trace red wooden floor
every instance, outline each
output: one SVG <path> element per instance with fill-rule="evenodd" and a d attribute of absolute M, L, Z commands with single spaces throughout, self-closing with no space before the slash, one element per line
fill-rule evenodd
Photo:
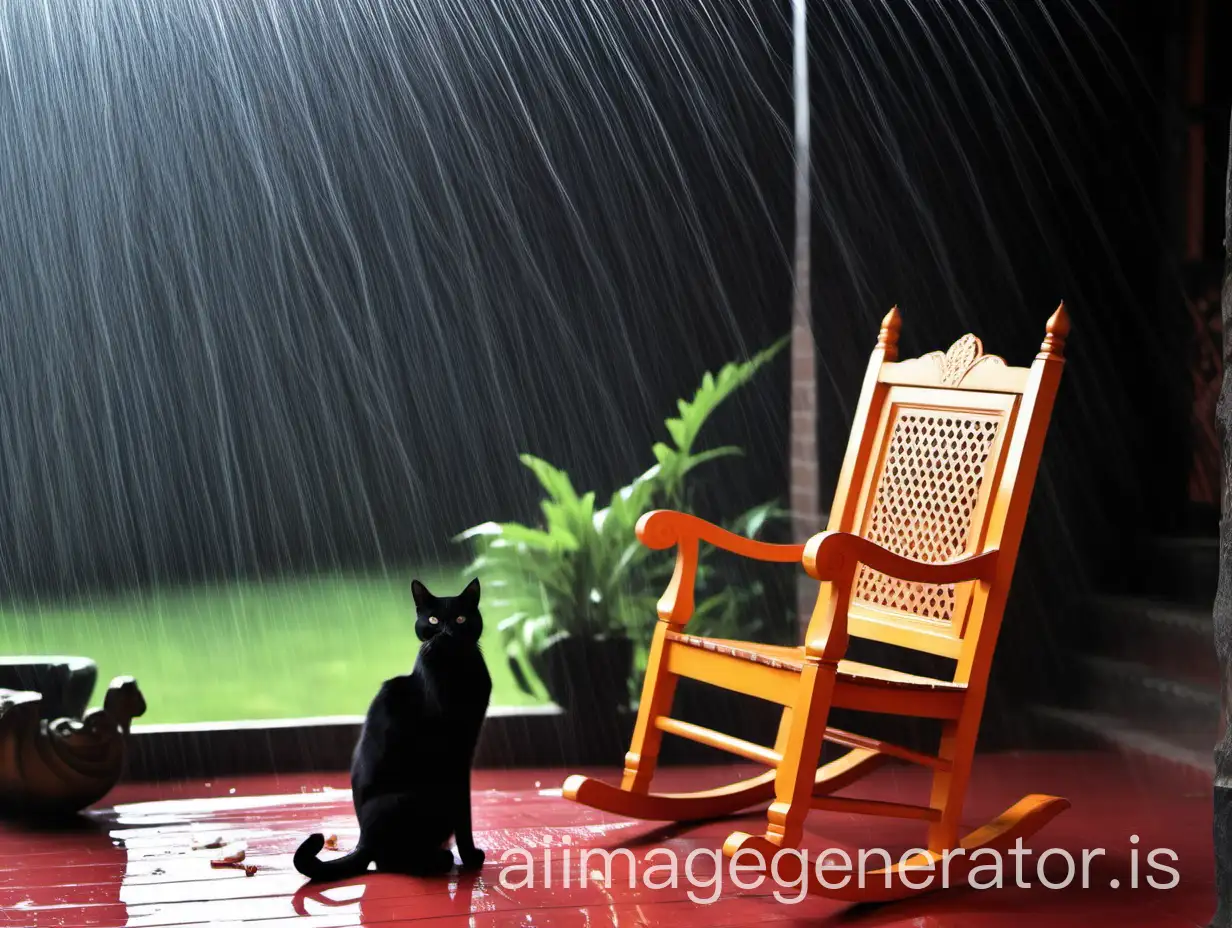
<path fill-rule="evenodd" d="M 970 928 L 977 926 L 1204 926 L 1212 908 L 1210 785 L 1162 768 L 1127 763 L 1117 756 L 1097 754 L 994 755 L 979 759 L 965 817 L 974 828 L 1031 791 L 1069 796 L 1074 807 L 1025 844 L 1035 852 L 1022 867 L 1031 888 L 1016 888 L 1013 860 L 1008 860 L 1003 889 L 955 889 L 881 907 L 860 907 L 811 897 L 795 904 L 774 899 L 774 890 L 791 899 L 799 890 L 767 884 L 747 892 L 731 884 L 724 869 L 721 893 L 713 904 L 694 902 L 714 895 L 715 866 L 708 855 L 695 856 L 691 884 L 684 873 L 689 852 L 717 850 L 731 830 L 758 828 L 758 815 L 692 827 L 666 827 L 615 818 L 567 803 L 551 792 L 564 779 L 561 771 L 496 771 L 478 774 L 475 794 L 477 841 L 488 850 L 488 862 L 478 875 L 428 880 L 376 874 L 309 893 L 289 856 L 302 836 L 314 829 L 337 835 L 342 849 L 351 846 L 356 834 L 345 778 L 312 776 L 122 787 L 78 830 L 34 834 L 0 825 L 0 925 L 10 926 L 234 926 L 238 928 L 335 928 L 364 925 L 401 926 L 421 921 L 472 928 L 574 926 L 704 925 L 712 928 L 770 922 L 816 925 Z M 901 822 L 816 813 L 809 822 L 808 849 L 879 847 L 898 857 L 923 835 Z M 1035 861 L 1042 850 L 1064 848 L 1080 865 L 1083 850 L 1106 850 L 1090 864 L 1090 885 L 1051 890 L 1041 887 Z M 630 889 L 628 858 L 614 857 L 612 886 L 593 878 L 580 887 L 576 865 L 566 888 L 561 852 L 568 839 L 572 856 L 581 848 L 633 849 L 635 887 Z M 852 793 L 899 801 L 917 801 L 926 781 L 915 768 L 885 768 Z M 222 851 L 193 849 L 193 841 L 218 837 L 243 847 L 256 873 L 212 868 L 209 859 Z M 746 771 L 735 768 L 664 771 L 668 789 L 692 788 Z M 1146 866 L 1149 852 L 1162 847 L 1175 852 L 1179 883 L 1172 889 L 1150 888 L 1145 877 L 1171 878 Z M 501 853 L 519 847 L 533 855 L 530 886 L 521 886 L 526 870 L 502 870 Z M 1066 877 L 1065 861 L 1055 854 L 1042 873 L 1055 884 Z M 680 885 L 655 889 L 670 876 L 670 858 L 656 847 L 676 853 Z M 1135 848 L 1140 887 L 1131 889 Z"/>

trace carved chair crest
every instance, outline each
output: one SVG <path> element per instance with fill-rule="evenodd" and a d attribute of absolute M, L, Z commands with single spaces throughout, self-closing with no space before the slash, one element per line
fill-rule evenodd
<path fill-rule="evenodd" d="M 973 371 L 982 366 L 995 366 L 1006 367 L 1003 357 L 984 353 L 981 340 L 973 334 L 968 333 L 959 338 L 945 351 L 933 351 L 919 357 L 901 362 L 905 365 L 927 369 L 935 369 L 937 381 L 941 386 L 959 386 Z"/>

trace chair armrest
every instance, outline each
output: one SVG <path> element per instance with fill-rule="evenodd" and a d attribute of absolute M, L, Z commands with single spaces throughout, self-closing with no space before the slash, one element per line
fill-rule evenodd
<path fill-rule="evenodd" d="M 755 560 L 785 563 L 799 563 L 806 547 L 801 544 L 776 544 L 758 541 L 730 532 L 703 519 L 684 513 L 668 510 L 655 510 L 644 514 L 637 523 L 636 532 L 638 538 L 646 547 L 657 550 L 678 546 L 685 542 L 705 541 L 715 547 Z"/>
<path fill-rule="evenodd" d="M 805 545 L 775 544 L 757 541 L 735 534 L 697 517 L 671 510 L 654 510 L 643 515 L 637 523 L 636 534 L 642 544 L 654 550 L 677 547 L 677 558 L 672 578 L 657 606 L 659 619 L 682 628 L 691 616 L 694 608 L 694 587 L 700 542 L 704 541 L 716 547 L 752 559 L 782 563 L 799 563 L 805 549 Z"/>
<path fill-rule="evenodd" d="M 990 581 L 995 571 L 999 553 L 997 549 L 944 562 L 927 562 L 902 556 L 862 536 L 840 532 L 822 532 L 810 539 L 804 547 L 803 566 L 812 578 L 824 581 L 853 579 L 856 564 L 863 564 L 886 575 L 906 582 L 936 584 L 956 583 L 975 580 Z"/>
<path fill-rule="evenodd" d="M 806 572 L 815 579 L 833 584 L 832 591 L 825 601 L 827 612 L 819 635 L 806 642 L 806 657 L 828 664 L 836 664 L 845 653 L 848 642 L 847 624 L 851 597 L 857 568 L 861 564 L 900 580 L 914 583 L 945 584 L 975 580 L 990 581 L 996 568 L 999 552 L 995 549 L 976 555 L 945 562 L 926 562 L 899 555 L 864 537 L 844 532 L 821 532 L 807 542 L 802 560 Z"/>

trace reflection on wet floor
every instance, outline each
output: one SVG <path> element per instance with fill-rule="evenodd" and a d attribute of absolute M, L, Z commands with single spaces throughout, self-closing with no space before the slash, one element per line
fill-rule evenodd
<path fill-rule="evenodd" d="M 898 904 L 860 909 L 835 900 L 800 898 L 797 890 L 768 881 L 755 889 L 739 888 L 751 878 L 714 865 L 716 852 L 733 828 L 757 828 L 759 813 L 697 825 L 632 822 L 566 802 L 549 783 L 564 781 L 565 771 L 481 771 L 475 782 L 476 838 L 488 851 L 488 862 L 480 873 L 424 880 L 376 873 L 338 884 L 309 886 L 291 866 L 290 853 L 309 830 L 335 835 L 342 851 L 358 837 L 344 776 L 253 778 L 198 784 L 120 787 L 112 808 L 91 813 L 79 828 L 35 833 L 5 827 L 0 842 L 0 907 L 11 925 L 33 928 L 120 928 L 124 926 L 191 926 L 340 928 L 363 925 L 398 926 L 423 921 L 480 928 L 613 925 L 729 926 L 774 921 L 815 925 L 946 926 L 1038 925 L 1045 917 L 1054 928 L 1088 926 L 1093 918 L 1121 925 L 1190 925 L 1208 916 L 1211 887 L 1208 787 L 1173 769 L 1139 764 L 1132 779 L 1124 776 L 1124 760 L 1112 754 L 993 755 L 979 758 L 966 817 L 971 823 L 987 818 L 1026 791 L 1047 791 L 1070 798 L 1074 806 L 1028 842 L 1035 854 L 1054 846 L 1080 859 L 1082 848 L 1105 848 L 1090 868 L 1090 888 L 1043 889 L 1028 858 L 1030 889 L 1015 889 L 1012 865 L 1007 863 L 1006 889 L 980 891 L 958 887 Z M 805 848 L 815 855 L 828 849 L 884 848 L 897 857 L 922 836 L 901 822 L 816 813 L 809 822 Z M 1170 890 L 1152 889 L 1140 863 L 1139 889 L 1130 888 L 1133 847 L 1175 850 L 1181 882 Z M 861 795 L 906 802 L 928 783 L 920 770 L 890 767 L 871 776 Z M 667 789 L 680 790 L 748 774 L 742 767 L 666 768 L 661 774 Z M 254 872 L 210 866 L 212 861 L 239 849 Z M 1054 883 L 1065 875 L 1064 863 L 1053 858 L 1043 872 Z"/>

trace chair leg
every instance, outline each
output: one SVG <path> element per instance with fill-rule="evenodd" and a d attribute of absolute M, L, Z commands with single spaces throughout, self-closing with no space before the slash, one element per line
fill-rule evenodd
<path fill-rule="evenodd" d="M 784 707 L 782 710 L 774 747 L 774 751 L 781 756 L 782 756 L 786 748 L 791 729 L 793 714 L 791 707 Z"/>
<path fill-rule="evenodd" d="M 655 719 L 669 713 L 674 698 L 677 676 L 667 671 L 665 658 L 667 646 L 666 635 L 668 623 L 660 620 L 656 625 L 650 647 L 637 719 L 629 750 L 626 756 L 621 789 L 637 793 L 647 793 L 655 771 L 663 733 L 655 724 Z"/>
<path fill-rule="evenodd" d="M 776 771 L 772 770 L 757 776 L 705 790 L 685 793 L 635 793 L 583 775 L 573 775 L 567 778 L 561 789 L 561 797 L 616 815 L 647 820 L 683 822 L 710 820 L 732 814 L 755 805 L 760 805 L 774 798 Z M 865 749 L 853 749 L 814 771 L 813 795 L 824 795 L 840 790 L 861 779 L 881 765 L 885 756 Z M 729 838 L 736 850 L 748 836 L 737 833 Z M 763 836 L 755 839 L 770 847 Z"/>
<path fill-rule="evenodd" d="M 963 807 L 973 759 L 980 718 L 979 711 L 967 711 L 960 719 L 944 723 L 938 756 L 949 762 L 949 769 L 939 769 L 934 773 L 929 805 L 941 811 L 941 818 L 928 826 L 928 849 L 936 854 L 958 847 Z"/>
<path fill-rule="evenodd" d="M 837 664 L 826 665 L 809 662 L 801 672 L 800 695 L 796 705 L 801 711 L 785 710 L 778 740 L 783 755 L 775 776 L 775 800 L 767 811 L 768 825 L 764 839 L 779 847 L 796 848 L 802 838 L 804 822 L 811 808 L 818 762 L 820 758 L 837 671 Z"/>

